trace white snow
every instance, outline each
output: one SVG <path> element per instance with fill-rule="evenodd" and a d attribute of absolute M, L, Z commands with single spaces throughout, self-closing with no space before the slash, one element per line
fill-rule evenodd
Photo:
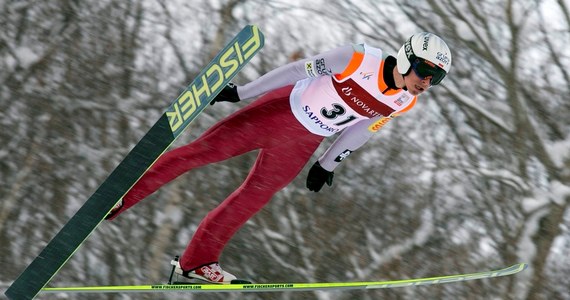
<path fill-rule="evenodd" d="M 557 204 L 563 206 L 568 199 L 570 199 L 570 186 L 564 184 L 558 181 L 552 181 L 550 185 L 551 192 L 550 193 L 550 199 Z"/>
<path fill-rule="evenodd" d="M 546 144 L 546 149 L 549 153 L 550 157 L 553 161 L 558 167 L 563 168 L 565 161 L 570 159 L 570 136 L 566 139 L 553 142 Z"/>
<path fill-rule="evenodd" d="M 31 65 L 36 62 L 40 59 L 39 55 L 38 55 L 31 49 L 28 47 L 22 46 L 17 48 L 16 47 L 15 51 L 18 60 L 23 68 L 27 68 Z"/>
<path fill-rule="evenodd" d="M 455 25 L 455 29 L 458 35 L 460 35 L 464 40 L 469 41 L 476 42 L 476 37 L 472 30 L 471 29 L 468 24 L 463 21 L 458 21 Z"/>

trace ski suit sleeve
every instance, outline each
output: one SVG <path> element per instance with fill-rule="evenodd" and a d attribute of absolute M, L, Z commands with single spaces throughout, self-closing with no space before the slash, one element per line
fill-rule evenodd
<path fill-rule="evenodd" d="M 293 62 L 277 68 L 265 74 L 257 79 L 242 86 L 238 86 L 237 91 L 240 99 L 250 99 L 261 95 L 269 91 L 285 86 L 294 84 L 298 81 L 307 78 L 341 73 L 347 66 L 351 59 L 355 51 L 360 51 L 361 45 L 354 45 L 350 44 L 336 48 L 327 52 Z"/>
<path fill-rule="evenodd" d="M 375 132 L 368 128 L 383 117 L 379 116 L 374 118 L 363 120 L 343 130 L 339 136 L 318 160 L 322 168 L 328 171 L 333 171 L 346 157 L 366 143 L 372 136 Z"/>

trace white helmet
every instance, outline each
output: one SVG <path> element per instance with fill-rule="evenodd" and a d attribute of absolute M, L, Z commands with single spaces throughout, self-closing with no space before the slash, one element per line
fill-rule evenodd
<path fill-rule="evenodd" d="M 438 85 L 449 71 L 451 66 L 451 52 L 448 46 L 441 38 L 434 34 L 425 32 L 421 32 L 413 35 L 408 39 L 400 49 L 397 55 L 397 67 L 400 74 L 407 75 L 413 69 L 420 78 L 432 76 L 431 85 Z"/>

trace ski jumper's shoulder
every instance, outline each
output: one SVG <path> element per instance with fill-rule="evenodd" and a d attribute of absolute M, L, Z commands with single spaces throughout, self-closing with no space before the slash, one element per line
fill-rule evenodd
<path fill-rule="evenodd" d="M 309 78 L 324 76 L 340 73 L 344 70 L 355 52 L 355 46 L 352 44 L 348 44 L 302 59 L 284 65 L 270 71 L 258 78 L 244 85 L 238 87 L 238 94 L 241 99 L 248 99 L 257 97 L 272 90 L 289 85 L 293 85 L 299 81 Z"/>

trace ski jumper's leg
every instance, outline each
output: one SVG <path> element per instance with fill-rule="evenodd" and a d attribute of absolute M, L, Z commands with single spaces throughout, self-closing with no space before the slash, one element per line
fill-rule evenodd
<path fill-rule="evenodd" d="M 224 247 L 240 227 L 266 205 L 274 194 L 286 186 L 298 175 L 319 145 L 324 137 L 309 133 L 296 119 L 291 112 L 288 97 L 268 105 L 258 112 L 265 115 L 274 115 L 270 118 L 261 117 L 253 118 L 250 122 L 256 129 L 249 133 L 257 136 L 256 140 L 263 143 L 255 163 L 243 184 L 202 220 L 190 243 L 180 259 L 181 267 L 185 270 L 190 270 L 213 262 L 217 262 Z"/>
<path fill-rule="evenodd" d="M 123 198 L 123 207 L 109 219 L 113 219 L 121 213 L 156 191 L 161 187 L 179 176 L 195 168 L 230 158 L 262 147 L 264 143 L 255 133 L 261 128 L 266 127 L 254 125 L 252 121 L 256 120 L 260 123 L 266 122 L 271 116 L 265 112 L 267 105 L 289 96 L 292 87 L 288 86 L 269 93 L 217 123 L 205 132 L 196 140 L 186 145 L 170 151 L 162 155 Z M 275 137 L 274 142 L 279 144 L 279 139 Z M 286 110 L 291 110 L 287 106 Z"/>

